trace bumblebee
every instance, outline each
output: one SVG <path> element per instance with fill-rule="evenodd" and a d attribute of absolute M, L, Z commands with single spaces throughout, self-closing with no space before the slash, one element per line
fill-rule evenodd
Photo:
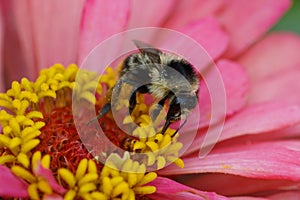
<path fill-rule="evenodd" d="M 131 85 L 132 87 L 131 95 L 129 99 L 129 114 L 132 113 L 137 103 L 137 93 L 145 94 L 147 93 L 158 99 L 158 106 L 150 115 L 154 121 L 167 101 L 169 106 L 165 120 L 165 123 L 161 131 L 163 135 L 171 123 L 181 120 L 185 120 L 172 135 L 172 138 L 186 122 L 189 114 L 195 107 L 198 101 L 199 79 L 191 64 L 182 58 L 173 54 L 163 52 L 143 42 L 134 39 L 134 43 L 140 52 L 129 55 L 124 61 L 119 76 L 119 80 L 113 88 L 114 91 L 108 92 L 107 97 L 108 102 L 102 107 L 97 118 L 98 119 L 110 111 L 116 102 L 110 98 L 113 92 L 117 97 L 124 83 Z"/>

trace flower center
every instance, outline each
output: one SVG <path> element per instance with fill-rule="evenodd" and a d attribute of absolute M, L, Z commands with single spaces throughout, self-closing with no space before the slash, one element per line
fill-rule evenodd
<path fill-rule="evenodd" d="M 138 96 L 137 105 L 131 116 L 126 116 L 122 122 L 124 126 L 131 127 L 131 134 L 125 133 L 122 128 L 118 127 L 110 114 L 101 118 L 99 123 L 107 138 L 117 146 L 127 151 L 123 154 L 114 151 L 107 145 L 101 137 L 96 139 L 91 136 L 91 141 L 100 142 L 101 155 L 106 161 L 102 164 L 89 152 L 81 141 L 74 123 L 72 105 L 75 101 L 95 104 L 98 110 L 105 104 L 105 100 L 101 95 L 103 89 L 110 90 L 116 82 L 116 72 L 111 68 L 107 68 L 107 73 L 101 76 L 99 85 L 97 73 L 77 69 L 77 65 L 70 65 L 66 69 L 58 63 L 50 68 L 42 70 L 36 81 L 32 82 L 25 78 L 18 82 L 12 82 L 12 88 L 0 95 L 0 104 L 3 108 L 0 112 L 0 122 L 2 129 L 0 136 L 0 164 L 9 167 L 13 173 L 29 184 L 28 191 L 31 198 L 38 199 L 50 194 L 61 195 L 68 199 L 78 197 L 84 198 L 109 199 L 118 198 L 127 199 L 146 195 L 155 192 L 155 187 L 147 184 L 156 178 L 156 172 L 147 172 L 147 168 L 160 169 L 164 167 L 167 162 L 172 162 L 183 168 L 183 163 L 177 154 L 183 145 L 171 136 L 174 130 L 168 129 L 164 135 L 159 133 L 160 123 L 151 121 L 148 115 L 150 107 L 145 104 L 143 96 Z M 44 174 L 36 171 L 40 167 L 49 170 L 54 178 L 63 189 L 58 190 L 53 181 Z M 97 135 L 97 130 L 92 126 L 87 126 L 85 118 L 78 126 L 85 128 L 90 135 Z M 129 157 L 129 151 L 137 155 L 142 153 L 146 156 L 142 160 L 134 155 Z M 124 105 L 128 109 L 128 101 L 120 99 L 120 110 Z M 72 96 L 74 92 L 79 94 L 72 101 Z M 97 87 L 96 94 L 91 90 Z M 78 72 L 81 78 L 77 79 Z M 163 114 L 158 118 L 162 119 Z"/>

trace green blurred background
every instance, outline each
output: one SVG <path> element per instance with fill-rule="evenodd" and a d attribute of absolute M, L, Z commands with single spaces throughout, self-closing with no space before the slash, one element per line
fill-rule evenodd
<path fill-rule="evenodd" d="M 300 34 L 300 0 L 293 0 L 293 4 L 289 11 L 285 14 L 279 22 L 274 26 L 272 30 L 288 30 L 296 32 L 299 34 Z"/>

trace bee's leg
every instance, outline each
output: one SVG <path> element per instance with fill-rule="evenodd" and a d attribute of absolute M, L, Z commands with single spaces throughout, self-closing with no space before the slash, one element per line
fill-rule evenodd
<path fill-rule="evenodd" d="M 97 120 L 101 118 L 102 117 L 111 110 L 111 105 L 110 103 L 106 103 L 101 109 L 99 114 L 94 118 L 87 122 L 87 126 L 88 125 Z"/>
<path fill-rule="evenodd" d="M 137 90 L 135 90 L 132 94 L 129 100 L 129 114 L 131 115 L 135 107 L 137 102 L 136 101 L 136 94 Z"/>
<path fill-rule="evenodd" d="M 161 132 L 161 134 L 164 134 L 170 125 L 171 123 L 170 119 L 166 119 L 166 121 L 163 128 Z"/>
<path fill-rule="evenodd" d="M 161 132 L 163 135 L 169 126 L 170 126 L 171 122 L 174 122 L 179 120 L 181 115 L 180 104 L 179 105 L 177 97 L 174 97 L 170 104 L 169 108 L 167 113 L 166 120 L 165 124 Z M 176 131 L 172 136 L 176 134 L 178 132 Z"/>
<path fill-rule="evenodd" d="M 171 136 L 172 139 L 177 133 L 185 124 L 187 121 L 187 119 L 184 120 L 184 121 L 180 126 Z"/>

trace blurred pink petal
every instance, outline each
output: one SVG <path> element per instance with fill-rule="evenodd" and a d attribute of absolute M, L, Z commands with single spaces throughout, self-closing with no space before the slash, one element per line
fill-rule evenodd
<path fill-rule="evenodd" d="M 297 125 L 290 127 L 287 128 L 279 131 L 274 132 L 272 135 L 274 135 L 276 139 L 277 138 L 291 138 L 300 137 L 300 126 L 298 123 Z M 271 133 L 268 134 L 271 136 Z"/>
<path fill-rule="evenodd" d="M 191 200 L 205 199 L 212 200 L 225 200 L 229 198 L 215 194 L 217 193 L 209 192 L 205 192 L 194 189 L 176 182 L 170 179 L 161 177 L 156 178 L 152 183 L 150 184 L 156 186 L 157 190 L 156 193 L 147 196 L 154 199 L 176 200 L 188 199 Z"/>
<path fill-rule="evenodd" d="M 254 178 L 267 179 L 278 179 L 300 181 L 300 144 L 297 140 L 254 143 L 239 143 L 236 141 L 232 142 L 229 140 L 217 145 L 209 155 L 203 159 L 199 159 L 197 156 L 198 152 L 194 153 L 194 154 L 183 159 L 185 163 L 185 167 L 183 169 L 179 169 L 173 166 L 169 166 L 161 171 L 160 174 L 165 175 L 186 174 L 215 172 L 220 173 L 225 173 L 237 175 Z"/>
<path fill-rule="evenodd" d="M 277 99 L 281 101 L 285 101 L 291 103 L 298 103 L 300 99 L 299 91 L 300 87 L 298 83 L 299 77 L 300 79 L 299 70 L 300 58 L 298 53 L 300 50 L 300 37 L 291 33 L 272 33 L 263 40 L 252 48 L 244 55 L 239 60 L 246 68 L 249 74 L 252 86 L 249 96 L 249 103 L 253 103 Z"/>
<path fill-rule="evenodd" d="M 299 123 L 300 121 L 300 107 L 293 105 L 282 103 L 270 102 L 272 103 L 257 104 L 250 106 L 244 108 L 236 114 L 226 120 L 225 124 L 222 130 L 222 133 L 218 139 L 218 143 L 219 142 L 236 137 L 241 136 L 252 134 L 261 134 L 286 128 Z M 196 150 L 199 150 L 202 145 L 206 132 L 206 130 L 201 130 L 191 146 L 186 153 L 192 152 Z M 212 145 L 209 141 L 204 144 L 206 146 Z M 278 132 L 279 136 L 282 132 Z M 216 126 L 216 131 L 218 128 Z M 214 132 L 214 130 L 211 131 Z"/>
<path fill-rule="evenodd" d="M 261 133 L 248 134 L 244 135 L 240 135 L 233 138 L 227 140 L 233 143 L 248 143 L 259 142 L 274 141 L 278 141 L 288 139 L 292 139 L 299 138 L 300 136 L 300 125 L 298 124 L 296 125 L 290 126 L 286 128 L 279 129 L 279 130 L 263 132 Z M 194 150 L 197 150 L 196 145 L 194 146 Z M 221 142 L 221 139 L 218 141 Z M 225 139 L 224 136 L 223 139 Z M 198 149 L 199 151 L 199 146 Z"/>
<path fill-rule="evenodd" d="M 53 175 L 52 171 L 43 167 L 41 164 L 38 164 L 34 171 L 35 175 L 39 176 L 43 178 L 48 181 L 49 184 L 54 191 L 60 194 L 64 194 L 66 191 L 67 190 L 60 185 L 59 185 Z"/>
<path fill-rule="evenodd" d="M 48 67 L 55 63 L 61 63 L 65 65 L 76 62 L 77 60 L 77 54 L 79 46 L 79 33 L 84 0 L 72 1 L 58 1 L 60 0 L 46 1 L 33 0 L 31 1 L 13 1 L 13 11 L 15 15 L 15 20 L 16 26 L 20 39 L 22 51 L 24 53 L 26 62 L 25 66 L 18 66 L 20 67 L 35 68 L 37 73 L 37 69 Z M 13 57 L 9 59 L 14 59 Z"/>
<path fill-rule="evenodd" d="M 50 194 L 52 195 L 47 195 L 43 196 L 43 200 L 61 200 L 65 199 L 61 196 L 56 194 Z"/>
<path fill-rule="evenodd" d="M 197 66 L 195 66 L 199 71 L 203 72 L 208 65 L 211 65 L 212 62 L 223 54 L 227 46 L 228 42 L 228 37 L 218 22 L 214 18 L 210 17 L 193 22 L 188 24 L 180 29 L 181 34 L 182 33 L 187 35 L 182 37 L 190 37 L 195 43 L 195 45 L 199 45 L 199 49 L 201 49 L 201 52 L 197 51 L 191 51 L 191 48 L 195 48 L 187 45 L 185 40 L 181 37 L 180 38 L 176 37 L 170 37 L 163 41 L 160 41 L 163 49 L 169 50 L 171 46 L 172 51 L 176 51 L 186 53 L 185 58 L 191 61 L 200 59 L 202 63 L 197 63 Z"/>
<path fill-rule="evenodd" d="M 262 40 L 251 48 L 241 56 L 238 60 L 238 62 L 245 66 L 250 77 L 251 81 L 255 82 L 266 78 L 276 74 L 284 71 L 290 68 L 295 67 L 295 65 L 300 63 L 299 50 L 300 52 L 300 37 L 293 33 L 272 33 L 268 35 Z"/>
<path fill-rule="evenodd" d="M 218 109 L 215 107 L 211 107 L 211 98 L 218 99 L 222 104 L 222 99 L 226 98 L 225 104 L 226 108 L 226 114 L 229 115 L 233 114 L 243 106 L 245 105 L 246 101 L 246 94 L 248 90 L 248 77 L 243 68 L 238 64 L 228 60 L 220 60 L 217 64 L 218 70 L 219 70 L 223 80 L 224 88 L 226 93 L 226 97 L 219 96 L 223 94 L 217 91 L 213 91 L 209 92 L 207 86 L 204 84 L 213 84 L 209 86 L 211 87 L 217 80 L 215 75 L 208 72 L 206 76 L 209 82 L 207 83 L 201 82 L 200 85 L 199 103 L 200 111 L 200 127 L 208 126 L 211 115 L 212 109 Z M 215 123 L 223 116 L 221 116 L 210 123 Z M 197 114 L 199 113 L 193 113 L 190 115 Z"/>
<path fill-rule="evenodd" d="M 299 82 L 300 76 L 300 69 L 298 65 L 293 68 L 287 69 L 266 78 L 262 80 L 254 82 L 252 87 L 249 93 L 249 103 L 252 104 L 260 102 L 272 101 L 273 100 L 281 101 L 292 104 L 299 104 L 300 100 L 300 86 Z"/>
<path fill-rule="evenodd" d="M 225 124 L 222 134 L 219 141 L 243 135 L 252 134 L 259 134 L 284 128 L 294 125 L 300 122 L 300 107 L 292 105 L 280 103 L 266 103 L 264 104 L 259 104 L 247 107 L 235 115 L 230 118 Z"/>
<path fill-rule="evenodd" d="M 227 34 L 223 31 L 221 26 L 216 19 L 212 18 L 205 18 L 188 24 L 180 29 L 178 30 L 181 32 L 185 34 L 195 40 L 201 45 L 202 45 L 209 55 L 210 56 L 214 59 L 218 58 L 226 49 L 228 44 L 228 38 Z"/>
<path fill-rule="evenodd" d="M 244 70 L 240 65 L 229 60 L 220 60 L 217 62 L 217 66 L 218 66 L 223 79 L 224 84 L 224 88 L 226 92 L 226 102 L 227 100 L 226 109 L 226 115 L 230 115 L 234 113 L 244 106 L 246 102 L 246 95 L 248 91 L 249 87 L 248 80 L 248 76 Z"/>
<path fill-rule="evenodd" d="M 266 194 L 274 193 L 274 191 L 282 191 L 291 189 L 292 190 L 296 190 L 300 188 L 299 183 L 291 181 L 285 180 L 271 180 L 248 178 L 229 174 L 213 173 L 209 173 L 211 174 L 185 175 L 176 177 L 176 180 L 191 187 L 197 188 L 198 190 L 213 191 L 217 192 L 219 194 L 227 196 L 241 196 L 237 199 L 243 199 L 242 195 L 249 194 L 247 195 L 251 196 L 256 193 L 256 196 L 266 196 Z M 260 193 L 262 195 L 257 195 Z M 265 194 L 263 195 L 263 191 Z"/>
<path fill-rule="evenodd" d="M 2 165 L 0 165 L 0 196 L 3 197 L 20 197 L 24 198 L 28 197 L 28 191 L 27 193 L 28 184 L 23 181 L 14 175 L 10 170 L 10 169 Z"/>
<path fill-rule="evenodd" d="M 118 0 L 117 2 L 113 2 L 104 0 L 87 0 L 83 13 L 81 24 L 81 31 L 79 53 L 79 63 L 81 63 L 88 53 L 101 42 L 116 33 L 123 31 L 127 25 L 129 16 L 130 6 L 129 0 Z"/>
<path fill-rule="evenodd" d="M 285 199 L 290 200 L 299 200 L 300 196 L 300 191 L 296 191 L 292 192 L 283 192 L 278 194 L 272 195 L 268 197 L 271 200 L 281 200 Z"/>
<path fill-rule="evenodd" d="M 246 196 L 242 196 L 240 197 L 231 197 L 231 200 L 267 200 L 267 198 L 255 197 Z"/>
<path fill-rule="evenodd" d="M 176 3 L 176 0 L 163 0 L 165 1 L 155 0 L 150 1 L 144 0 L 132 0 L 131 3 L 131 11 L 129 24 L 128 28 L 147 27 L 153 27 L 162 26 L 163 23 L 169 15 L 169 14 L 174 12 L 174 10 L 173 9 Z"/>
<path fill-rule="evenodd" d="M 32 65 L 26 64 L 22 48 L 21 42 L 19 38 L 18 31 L 15 25 L 15 20 L 14 11 L 12 11 L 13 7 L 13 1 L 0 1 L 0 6 L 3 13 L 3 38 L 4 39 L 1 47 L 3 51 L 2 64 L 3 75 L 0 80 L 4 82 L 3 89 L 7 89 L 11 86 L 11 82 L 15 80 L 19 80 L 25 76 L 32 80 L 36 77 L 38 73 L 36 68 Z M 31 48 L 30 46 L 27 48 Z"/>
<path fill-rule="evenodd" d="M 182 27 L 191 22 L 193 22 L 207 16 L 211 16 L 212 15 L 220 9 L 222 9 L 223 3 L 224 5 L 224 0 L 213 0 L 215 1 L 207 0 L 191 0 L 187 1 L 177 0 L 176 4 L 173 9 L 164 26 L 168 28 L 177 29 Z"/>
<path fill-rule="evenodd" d="M 225 1 L 224 7 L 217 15 L 220 21 L 224 26 L 225 30 L 229 32 L 230 38 L 229 50 L 226 55 L 229 57 L 233 57 L 239 54 L 252 44 L 268 30 L 273 25 L 277 22 L 277 21 L 290 6 L 290 0 L 277 0 L 279 1 L 267 0 L 263 1 L 257 0 L 247 1 L 249 0 L 233 0 L 229 1 Z"/>

